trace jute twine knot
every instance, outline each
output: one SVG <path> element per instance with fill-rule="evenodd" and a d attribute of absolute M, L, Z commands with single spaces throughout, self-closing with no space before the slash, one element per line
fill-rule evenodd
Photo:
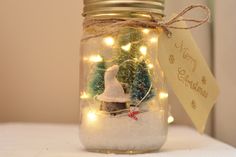
<path fill-rule="evenodd" d="M 160 21 L 156 19 L 153 15 L 153 13 L 149 12 L 145 13 L 150 16 L 150 20 L 135 19 L 129 18 L 110 18 L 102 19 L 90 18 L 86 18 L 83 25 L 84 29 L 91 28 L 89 27 L 94 27 L 101 28 L 96 32 L 100 32 L 89 36 L 84 37 L 82 40 L 83 41 L 109 34 L 113 34 L 119 32 L 119 27 L 128 26 L 128 27 L 149 28 L 155 29 L 159 27 L 161 27 L 168 36 L 169 37 L 171 37 L 172 33 L 169 29 L 190 29 L 195 28 L 209 21 L 210 15 L 210 11 L 208 7 L 204 5 L 196 4 L 198 5 L 191 5 L 187 7 L 171 19 L 167 21 Z M 206 14 L 204 18 L 200 19 L 190 18 L 183 18 L 183 14 L 184 15 L 190 11 L 199 8 L 203 10 Z M 185 27 L 181 27 L 173 25 L 181 21 L 190 22 L 192 23 L 192 25 Z M 109 26 L 109 29 L 107 29 L 107 26 Z"/>

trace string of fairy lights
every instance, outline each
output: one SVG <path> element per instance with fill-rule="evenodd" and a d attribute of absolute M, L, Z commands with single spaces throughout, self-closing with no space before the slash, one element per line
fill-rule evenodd
<path fill-rule="evenodd" d="M 103 61 L 103 58 L 98 54 L 93 54 L 88 57 L 84 57 L 84 60 L 93 63 L 97 63 Z M 102 41 L 106 46 L 110 47 L 114 46 L 115 42 L 115 39 L 111 36 L 105 36 Z M 97 114 L 95 110 L 89 110 L 87 113 L 87 117 L 88 121 L 93 122 L 97 120 Z M 140 54 L 144 57 L 146 56 L 148 51 L 148 47 L 145 45 L 141 45 L 139 48 L 139 50 Z M 166 100 L 168 97 L 168 93 L 164 91 L 160 91 L 158 94 L 159 99 L 162 100 Z M 121 49 L 128 52 L 131 49 L 132 43 L 127 43 L 129 44 L 123 45 L 122 44 Z M 82 93 L 81 91 L 80 99 L 81 99 L 85 100 L 90 98 L 90 95 L 84 91 Z M 152 36 L 151 38 L 150 36 L 149 42 L 152 44 L 157 44 L 158 42 L 158 37 L 156 36 Z M 174 122 L 174 117 L 169 113 L 168 119 L 168 123 L 170 123 Z M 148 34 L 150 33 L 150 29 L 142 29 L 142 33 L 147 35 Z M 147 68 L 151 69 L 155 66 L 151 63 L 147 63 Z"/>

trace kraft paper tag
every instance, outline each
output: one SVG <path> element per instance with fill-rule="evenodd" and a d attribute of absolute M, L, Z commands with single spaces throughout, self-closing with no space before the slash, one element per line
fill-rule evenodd
<path fill-rule="evenodd" d="M 165 33 L 160 34 L 159 43 L 158 56 L 161 67 L 165 74 L 167 81 L 171 86 L 174 92 L 185 110 L 195 126 L 199 132 L 203 132 L 210 112 L 213 106 L 216 101 L 219 91 L 217 84 L 209 68 L 193 38 L 191 33 L 189 30 L 173 29 L 169 29 L 172 33 L 172 37 L 168 37 Z M 186 22 L 180 22 L 175 26 L 182 27 L 186 27 Z"/>

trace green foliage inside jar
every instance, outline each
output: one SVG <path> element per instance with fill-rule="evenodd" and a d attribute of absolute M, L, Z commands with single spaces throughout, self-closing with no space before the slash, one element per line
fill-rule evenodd
<path fill-rule="evenodd" d="M 135 106 L 142 105 L 142 102 L 145 102 L 151 99 L 155 94 L 149 69 L 147 65 L 146 57 L 147 51 L 146 42 L 144 39 L 144 35 L 142 30 L 128 27 L 123 27 L 119 34 L 115 36 L 115 40 L 113 41 L 113 36 L 112 38 L 108 38 L 106 42 L 111 45 L 114 42 L 113 50 L 115 54 L 110 62 L 113 65 L 118 65 L 119 69 L 115 77 L 119 82 L 121 84 L 125 94 L 129 95 L 130 100 L 131 104 Z M 90 96 L 95 97 L 103 93 L 105 88 L 104 78 L 107 67 L 108 61 L 101 57 L 101 60 L 95 64 L 89 79 L 88 88 L 88 92 Z M 122 101 L 122 102 L 118 100 L 118 104 L 120 103 L 128 103 Z M 117 104 L 114 97 L 114 104 Z M 104 106 L 100 107 L 104 109 Z M 116 88 L 112 90 L 117 90 Z M 107 104 L 103 102 L 102 104 Z"/>

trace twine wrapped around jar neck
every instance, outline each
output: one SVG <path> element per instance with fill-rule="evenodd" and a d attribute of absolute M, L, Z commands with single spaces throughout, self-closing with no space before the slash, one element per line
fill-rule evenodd
<path fill-rule="evenodd" d="M 127 18 L 106 18 L 102 19 L 90 18 L 86 18 L 83 25 L 84 29 L 88 29 L 88 28 L 96 26 L 96 27 L 100 27 L 99 33 L 84 37 L 82 41 L 90 40 L 89 39 L 98 37 L 109 34 L 113 34 L 119 32 L 119 27 L 123 27 L 125 26 L 129 27 L 142 28 L 150 28 L 155 29 L 159 27 L 161 27 L 164 31 L 170 38 L 172 32 L 168 29 L 190 29 L 195 28 L 209 21 L 210 15 L 210 11 L 208 7 L 204 5 L 196 4 L 198 5 L 191 5 L 187 7 L 179 13 L 174 17 L 168 21 L 161 21 L 155 18 L 151 12 L 147 12 L 146 14 L 150 16 L 150 20 L 137 19 Z M 187 18 L 183 18 L 183 14 L 184 15 L 192 10 L 198 8 L 199 8 L 205 11 L 206 15 L 203 19 Z M 180 22 L 183 21 L 194 23 L 192 25 L 185 27 L 178 27 L 173 24 Z M 110 26 L 108 27 L 112 29 L 105 29 L 106 26 Z"/>

